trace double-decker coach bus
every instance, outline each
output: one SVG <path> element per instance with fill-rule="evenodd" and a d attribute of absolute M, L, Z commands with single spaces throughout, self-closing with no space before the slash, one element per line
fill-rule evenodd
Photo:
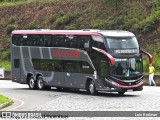
<path fill-rule="evenodd" d="M 64 88 L 85 89 L 89 93 L 94 95 L 98 92 L 118 92 L 119 94 L 123 94 L 128 91 L 141 91 L 143 88 L 143 76 L 142 72 L 143 70 L 142 55 L 136 38 L 134 34 L 130 32 L 126 31 L 112 30 L 16 30 L 12 32 L 11 39 L 11 64 L 12 68 L 11 73 L 12 73 L 11 78 L 13 82 L 17 82 L 23 84 L 28 84 L 30 89 L 44 89 L 53 87 L 57 87 L 59 89 Z M 152 62 L 152 56 L 146 52 L 145 52 L 150 58 L 150 62 Z"/>

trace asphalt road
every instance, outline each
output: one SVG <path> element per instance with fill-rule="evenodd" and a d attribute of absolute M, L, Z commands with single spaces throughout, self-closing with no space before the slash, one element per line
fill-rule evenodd
<path fill-rule="evenodd" d="M 0 111 L 24 111 L 28 110 L 37 111 L 160 111 L 160 87 L 148 86 L 144 86 L 144 90 L 143 91 L 135 92 L 130 92 L 126 93 L 122 96 L 120 96 L 116 93 L 100 93 L 99 95 L 95 96 L 88 95 L 83 91 L 76 92 L 70 91 L 59 91 L 54 88 L 50 90 L 46 91 L 34 90 L 29 90 L 28 85 L 24 85 L 4 80 L 0 80 L 0 93 L 9 97 L 15 102 L 12 106 L 3 109 Z"/>

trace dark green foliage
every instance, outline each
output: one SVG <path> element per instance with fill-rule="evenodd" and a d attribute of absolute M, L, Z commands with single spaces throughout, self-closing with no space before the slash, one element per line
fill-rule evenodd
<path fill-rule="evenodd" d="M 107 20 L 104 20 L 98 19 L 96 20 L 92 22 L 91 21 L 91 26 L 89 26 L 93 29 L 104 29 L 107 24 Z"/>
<path fill-rule="evenodd" d="M 119 10 L 119 9 L 122 5 L 123 4 L 123 0 L 102 0 L 104 3 L 110 3 L 110 4 L 113 4 L 116 9 L 116 10 Z M 117 11 L 117 12 L 119 12 Z"/>
<path fill-rule="evenodd" d="M 14 24 L 9 24 L 8 26 L 7 24 L 6 30 L 6 34 L 11 34 L 12 31 L 18 29 L 18 25 Z"/>
<path fill-rule="evenodd" d="M 67 25 L 69 26 L 65 26 L 64 29 L 69 30 L 76 30 L 77 29 L 75 25 Z"/>
<path fill-rule="evenodd" d="M 31 22 L 26 28 L 27 29 L 40 29 L 39 23 L 38 25 L 35 21 Z"/>
<path fill-rule="evenodd" d="M 43 5 L 39 5 L 38 8 L 38 10 L 42 10 L 43 9 Z"/>
<path fill-rule="evenodd" d="M 160 56 L 159 51 L 160 53 L 160 41 L 159 43 L 160 39 L 157 39 L 157 42 L 154 44 L 148 44 L 147 47 L 147 51 L 148 51 L 152 54 L 153 58 L 154 59 L 153 64 L 156 70 L 156 74 L 160 74 L 160 61 L 159 60 Z M 149 62 L 148 57 L 145 57 L 144 60 L 143 64 L 144 62 L 144 72 L 147 73 L 148 72 L 148 68 Z"/>
<path fill-rule="evenodd" d="M 56 23 L 59 25 L 65 25 L 71 22 L 74 18 L 74 16 L 70 15 L 65 15 L 61 17 L 59 17 L 56 21 Z"/>

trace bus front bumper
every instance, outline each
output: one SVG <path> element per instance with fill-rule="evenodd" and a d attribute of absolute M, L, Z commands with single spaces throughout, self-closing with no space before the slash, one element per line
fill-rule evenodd
<path fill-rule="evenodd" d="M 143 89 L 143 82 L 142 80 L 139 84 L 131 86 L 125 86 L 118 84 L 109 83 L 111 87 L 98 88 L 95 90 L 102 92 L 129 92 L 138 91 L 142 91 Z"/>

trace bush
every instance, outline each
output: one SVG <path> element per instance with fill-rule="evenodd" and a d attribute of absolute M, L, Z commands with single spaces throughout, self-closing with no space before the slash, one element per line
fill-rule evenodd
<path fill-rule="evenodd" d="M 98 19 L 96 20 L 91 22 L 91 26 L 89 26 L 93 29 L 103 29 L 104 27 L 107 23 L 107 21 L 105 20 Z"/>
<path fill-rule="evenodd" d="M 27 25 L 26 29 L 40 29 L 40 26 L 34 21 L 32 22 L 28 25 Z"/>
<path fill-rule="evenodd" d="M 57 16 L 53 16 L 49 17 L 48 19 L 46 19 L 45 23 L 47 24 L 50 23 L 48 24 L 53 23 L 56 21 Z"/>
<path fill-rule="evenodd" d="M 8 25 L 7 24 L 6 30 L 6 34 L 11 34 L 12 31 L 18 29 L 18 25 L 12 24 Z"/>
<path fill-rule="evenodd" d="M 137 31 L 141 33 L 146 33 L 155 29 L 157 24 L 159 23 L 160 17 L 160 11 L 155 11 L 145 19 L 144 20 L 139 22 L 133 26 L 133 29 L 136 33 Z"/>
<path fill-rule="evenodd" d="M 153 64 L 156 70 L 156 74 L 160 74 L 160 61 L 159 60 L 160 56 L 159 52 L 160 48 L 160 42 L 156 42 L 158 43 L 148 45 L 147 48 L 146 52 L 147 50 L 153 57 Z M 148 57 L 144 57 L 143 63 L 144 67 L 144 72 L 148 74 L 148 72 L 149 62 Z M 157 41 L 159 41 L 158 39 Z M 157 49 L 154 49 L 155 48 Z"/>
<path fill-rule="evenodd" d="M 68 25 L 70 26 L 65 26 L 64 29 L 69 30 L 76 30 L 76 26 L 74 25 Z"/>
<path fill-rule="evenodd" d="M 68 24 L 71 20 L 70 16 L 69 15 L 65 15 L 61 17 L 59 17 L 56 21 L 56 23 L 59 25 L 63 25 Z"/>

